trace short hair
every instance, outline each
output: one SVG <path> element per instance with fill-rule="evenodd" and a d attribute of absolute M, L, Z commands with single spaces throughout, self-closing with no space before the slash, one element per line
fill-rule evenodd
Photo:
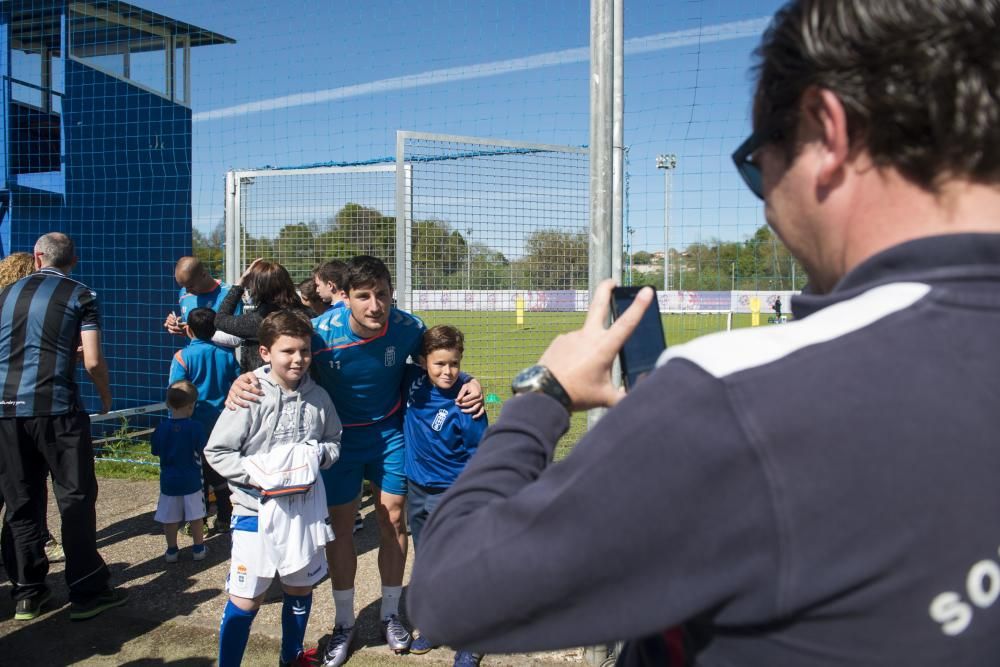
<path fill-rule="evenodd" d="M 175 268 L 175 274 L 178 273 L 186 274 L 189 278 L 197 278 L 207 274 L 207 270 L 201 260 L 194 256 L 183 256 L 176 261 Z"/>
<path fill-rule="evenodd" d="M 195 403 L 198 399 L 198 392 L 195 386 L 189 380 L 180 380 L 169 385 L 166 396 L 166 404 L 170 409 L 175 410 L 182 409 Z"/>
<path fill-rule="evenodd" d="M 910 181 L 933 193 L 945 178 L 961 178 L 988 185 L 1000 181 L 1000 57 L 995 28 L 1000 22 L 1000 0 L 792 0 L 776 14 L 755 54 L 757 80 L 753 109 L 755 131 L 769 134 L 791 159 L 797 149 L 798 106 L 804 91 L 813 86 L 834 92 L 845 108 L 851 145 L 863 145 L 877 167 L 892 167 Z"/>
<path fill-rule="evenodd" d="M 313 332 L 312 324 L 300 310 L 281 310 L 272 313 L 264 318 L 259 328 L 257 338 L 262 346 L 269 349 L 280 336 L 288 336 L 298 338 L 311 339 Z"/>
<path fill-rule="evenodd" d="M 210 308 L 206 307 L 201 307 L 193 309 L 187 316 L 186 323 L 196 338 L 206 341 L 210 341 L 216 333 L 215 320 L 216 312 Z"/>
<path fill-rule="evenodd" d="M 42 266 L 60 269 L 66 269 L 72 266 L 76 256 L 75 245 L 71 238 L 61 232 L 50 232 L 38 238 L 34 247 L 34 252 L 42 255 Z"/>
<path fill-rule="evenodd" d="M 348 264 L 339 260 L 330 260 L 319 265 L 313 272 L 313 276 L 318 278 L 324 282 L 331 282 L 339 289 L 345 289 L 344 286 L 347 281 Z"/>
<path fill-rule="evenodd" d="M 382 281 L 386 282 L 392 291 L 392 278 L 388 268 L 382 260 L 376 257 L 368 255 L 360 255 L 352 258 L 347 262 L 347 269 L 345 279 L 346 285 L 340 286 L 345 292 L 365 287 L 373 286 Z"/>
<path fill-rule="evenodd" d="M 0 289 L 1 289 L 33 273 L 35 269 L 34 258 L 31 253 L 21 252 L 15 252 L 0 260 Z"/>
<path fill-rule="evenodd" d="M 464 354 L 464 335 L 458 328 L 448 325 L 436 325 L 425 331 L 422 338 L 421 351 L 421 355 L 425 357 L 437 350 L 455 350 L 460 354 Z"/>
<path fill-rule="evenodd" d="M 298 291 L 301 297 L 309 301 L 319 298 L 316 288 L 315 282 L 313 278 L 308 278 L 299 283 L 298 287 Z"/>
<path fill-rule="evenodd" d="M 244 285 L 256 305 L 271 304 L 283 309 L 293 308 L 301 305 L 295 286 L 287 270 L 280 263 L 265 260 L 256 263 L 246 278 Z"/>

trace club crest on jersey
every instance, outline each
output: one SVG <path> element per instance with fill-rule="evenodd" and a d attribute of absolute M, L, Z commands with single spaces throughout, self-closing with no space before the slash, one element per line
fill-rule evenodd
<path fill-rule="evenodd" d="M 437 413 L 431 425 L 431 428 L 436 431 L 441 431 L 448 413 L 446 409 L 440 409 Z"/>
<path fill-rule="evenodd" d="M 394 366 L 396 362 L 396 350 L 395 346 L 387 346 L 385 353 L 385 366 L 390 367 Z"/>

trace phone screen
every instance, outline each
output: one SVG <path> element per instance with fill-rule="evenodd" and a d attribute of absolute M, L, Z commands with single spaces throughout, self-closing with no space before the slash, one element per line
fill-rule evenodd
<path fill-rule="evenodd" d="M 630 390 L 647 374 L 654 369 L 660 355 L 666 347 L 665 338 L 658 306 L 655 298 L 644 313 L 637 327 L 626 341 L 619 355 L 620 364 L 626 390 Z M 612 312 L 615 320 L 631 305 L 641 286 L 634 287 L 615 287 L 612 292 Z"/>

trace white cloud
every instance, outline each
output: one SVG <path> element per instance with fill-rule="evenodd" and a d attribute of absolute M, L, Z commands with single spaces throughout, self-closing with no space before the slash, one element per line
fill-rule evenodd
<path fill-rule="evenodd" d="M 441 69 L 347 86 L 293 94 L 195 113 L 192 121 L 200 122 L 323 103 L 355 97 L 473 79 L 478 79 L 553 66 L 589 62 L 589 47 L 580 47 L 506 60 Z M 770 17 L 726 23 L 629 39 L 625 43 L 625 55 L 646 53 L 697 44 L 703 44 L 759 36 L 768 24 Z"/>

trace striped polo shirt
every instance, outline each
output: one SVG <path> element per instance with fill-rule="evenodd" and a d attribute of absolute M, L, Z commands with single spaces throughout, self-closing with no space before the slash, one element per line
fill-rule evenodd
<path fill-rule="evenodd" d="M 49 266 L 3 289 L 0 297 L 0 417 L 29 417 L 65 414 L 79 407 L 78 391 L 74 375 L 81 330 L 100 330 L 100 321 L 96 293 Z"/>

